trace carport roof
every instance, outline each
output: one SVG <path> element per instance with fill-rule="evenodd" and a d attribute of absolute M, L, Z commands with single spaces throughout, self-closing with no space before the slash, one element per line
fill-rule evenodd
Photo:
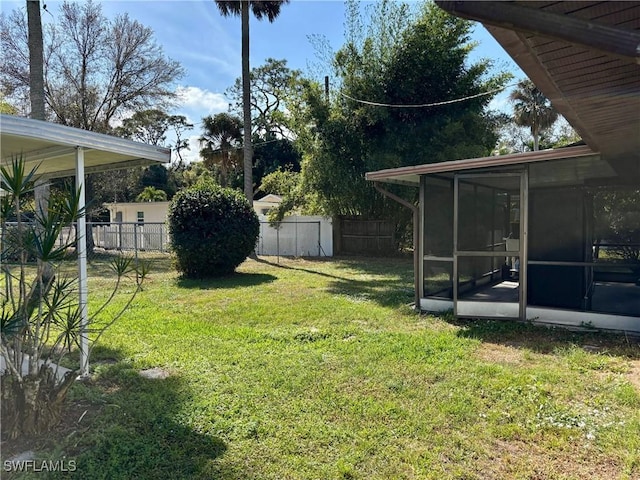
<path fill-rule="evenodd" d="M 50 178 L 69 176 L 75 175 L 76 151 L 78 147 L 83 147 L 84 153 L 85 174 L 102 171 L 161 163 L 168 163 L 170 159 L 170 149 L 145 144 L 121 138 L 66 126 L 38 120 L 2 114 L 0 118 L 0 141 L 1 159 L 3 164 L 17 156 L 22 156 L 28 169 L 38 165 L 38 174 L 45 175 Z"/>

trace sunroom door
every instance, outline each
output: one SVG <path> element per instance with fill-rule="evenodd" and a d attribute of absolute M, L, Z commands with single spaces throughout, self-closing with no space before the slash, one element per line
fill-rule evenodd
<path fill-rule="evenodd" d="M 526 301 L 525 296 L 526 263 L 524 243 L 526 219 L 525 205 L 526 177 L 523 173 L 467 174 L 456 175 L 454 182 L 454 276 L 453 283 L 454 311 L 457 316 L 495 318 L 524 318 Z"/>

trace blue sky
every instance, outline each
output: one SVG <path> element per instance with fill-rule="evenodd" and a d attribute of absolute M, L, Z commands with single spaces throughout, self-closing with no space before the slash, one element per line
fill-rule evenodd
<path fill-rule="evenodd" d="M 196 126 L 203 116 L 226 110 L 229 104 L 223 93 L 241 74 L 240 20 L 236 17 L 225 18 L 221 16 L 213 0 L 103 0 L 102 4 L 103 12 L 109 17 L 124 13 L 154 30 L 156 39 L 168 56 L 182 64 L 187 73 L 176 86 L 181 94 L 182 104 L 174 113 L 185 114 Z M 344 42 L 344 3 L 339 0 L 293 0 L 284 6 L 275 22 L 251 20 L 251 67 L 262 65 L 266 58 L 287 59 L 289 67 L 309 72 L 309 66 L 321 64 L 309 39 L 310 34 L 324 36 L 334 50 L 339 49 Z M 474 28 L 473 39 L 480 44 L 471 54 L 471 59 L 490 58 L 502 69 L 510 71 L 520 78 L 524 75 L 481 24 Z M 0 0 L 2 11 L 24 6 L 24 1 Z M 494 100 L 493 108 L 505 108 L 507 94 L 503 93 Z M 56 0 L 45 1 L 50 12 L 56 13 L 60 2 Z M 198 147 L 194 144 L 190 155 L 197 155 Z M 197 127 L 193 133 L 193 141 L 200 135 Z M 45 12 L 42 20 L 47 21 L 52 17 Z"/>

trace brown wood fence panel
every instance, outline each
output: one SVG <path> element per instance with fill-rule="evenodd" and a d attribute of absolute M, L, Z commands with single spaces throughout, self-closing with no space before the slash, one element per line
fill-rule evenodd
<path fill-rule="evenodd" d="M 337 217 L 334 221 L 334 253 L 338 254 L 357 255 L 369 255 L 392 254 L 397 252 L 397 244 L 395 236 L 395 225 L 392 221 L 377 219 L 363 219 L 356 217 Z"/>

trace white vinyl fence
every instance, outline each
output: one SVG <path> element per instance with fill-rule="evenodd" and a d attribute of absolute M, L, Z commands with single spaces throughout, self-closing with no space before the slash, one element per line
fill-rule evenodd
<path fill-rule="evenodd" d="M 265 216 L 260 215 L 260 234 L 256 249 L 256 254 L 261 255 L 308 257 L 333 256 L 333 233 L 331 219 L 319 216 L 293 216 L 285 218 L 282 222 L 271 223 L 267 221 Z"/>
<path fill-rule="evenodd" d="M 168 251 L 169 239 L 165 223 L 122 223 L 106 224 L 96 223 L 87 224 L 88 229 L 91 226 L 95 246 L 109 250 L 112 249 L 138 251 Z"/>
<path fill-rule="evenodd" d="M 271 256 L 315 257 L 328 256 L 333 256 L 333 229 L 331 219 L 319 216 L 292 216 L 274 224 L 270 224 L 264 215 L 260 215 L 260 233 L 256 248 L 257 255 Z M 154 251 L 165 252 L 169 251 L 169 237 L 166 224 L 149 222 L 141 223 L 119 222 L 105 223 L 87 222 L 87 233 L 92 235 L 94 246 L 105 250 L 144 251 Z M 64 228 L 59 240 L 60 246 L 75 238 L 75 227 Z"/>

